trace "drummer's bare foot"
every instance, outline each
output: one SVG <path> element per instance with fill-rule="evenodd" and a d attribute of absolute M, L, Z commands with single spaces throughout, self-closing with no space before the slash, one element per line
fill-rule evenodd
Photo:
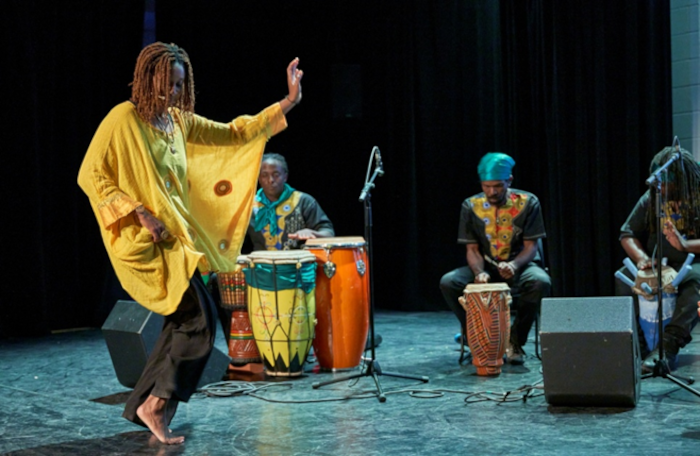
<path fill-rule="evenodd" d="M 174 436 L 167 426 L 166 408 L 169 400 L 150 395 L 137 410 L 137 415 L 150 430 L 157 439 L 162 443 L 170 445 L 183 443 L 185 439 L 184 436 Z"/>

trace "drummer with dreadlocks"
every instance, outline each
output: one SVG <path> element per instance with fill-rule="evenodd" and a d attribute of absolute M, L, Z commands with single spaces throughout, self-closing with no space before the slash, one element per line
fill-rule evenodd
<path fill-rule="evenodd" d="M 681 156 L 669 165 L 661 175 L 661 206 L 664 214 L 662 250 L 668 266 L 679 272 L 689 253 L 700 253 L 700 167 L 691 153 L 682 148 L 666 147 L 654 156 L 650 166 L 650 174 L 655 172 L 677 154 Z M 674 313 L 664 330 L 663 339 L 664 356 L 671 371 L 677 368 L 679 350 L 692 340 L 691 332 L 698 319 L 698 302 L 700 298 L 700 256 L 697 256 L 692 265 L 692 272 L 688 273 L 679 285 Z M 636 263 L 637 269 L 642 270 L 652 268 L 652 258 L 656 248 L 658 221 L 655 214 L 656 202 L 656 191 L 647 190 L 639 200 L 621 228 L 620 240 L 623 248 L 631 260 Z M 639 337 L 642 358 L 650 358 L 644 365 L 645 372 L 654 368 L 651 354 L 644 337 Z M 637 316 L 639 313 L 638 302 L 635 300 Z"/>

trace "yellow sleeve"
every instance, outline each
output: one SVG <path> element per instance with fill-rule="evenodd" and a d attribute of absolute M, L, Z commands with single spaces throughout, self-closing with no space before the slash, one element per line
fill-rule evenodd
<path fill-rule="evenodd" d="M 95 206 L 105 228 L 109 228 L 120 219 L 133 211 L 141 203 L 130 196 L 117 186 L 116 182 L 118 178 L 118 156 L 114 152 L 113 142 L 115 138 L 114 131 L 118 126 L 116 122 L 119 116 L 114 109 L 102 122 L 92 140 L 81 166 L 78 177 L 78 184 Z"/>
<path fill-rule="evenodd" d="M 275 103 L 254 116 L 246 115 L 239 116 L 229 123 L 216 122 L 195 114 L 182 115 L 186 131 L 186 141 L 191 144 L 198 145 L 218 146 L 243 145 L 248 143 L 263 135 L 266 140 L 287 128 L 287 122 L 279 103 Z"/>
<path fill-rule="evenodd" d="M 256 189 L 262 155 L 268 139 L 286 128 L 287 124 L 280 106 L 276 103 L 254 116 L 240 116 L 229 124 L 215 125 L 205 119 L 192 117 L 187 138 L 193 138 L 193 142 L 187 144 L 188 175 L 192 214 L 202 234 L 196 241 L 196 247 L 205 253 L 209 269 L 213 271 L 232 271 L 236 263 L 249 221 Z M 228 142 L 222 139 L 221 125 L 228 129 Z"/>

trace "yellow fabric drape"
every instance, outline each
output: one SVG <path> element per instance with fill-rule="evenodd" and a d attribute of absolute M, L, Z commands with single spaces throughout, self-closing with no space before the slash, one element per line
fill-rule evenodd
<path fill-rule="evenodd" d="M 169 149 L 168 137 L 140 119 L 133 104 L 125 102 L 112 109 L 100 125 L 89 147 L 78 176 L 78 183 L 88 197 L 99 224 L 102 237 L 115 272 L 125 290 L 142 305 L 159 314 L 168 315 L 175 311 L 196 269 L 219 271 L 232 270 L 241 247 L 249 220 L 262 153 L 269 138 L 287 127 L 286 120 L 277 102 L 255 116 L 241 116 L 228 123 L 213 122 L 200 116 L 171 111 L 178 125 L 178 139 L 186 150 L 186 158 L 175 168 L 158 159 Z M 149 231 L 140 225 L 133 211 L 141 203 L 164 223 L 172 237 L 166 241 L 154 244 Z"/>

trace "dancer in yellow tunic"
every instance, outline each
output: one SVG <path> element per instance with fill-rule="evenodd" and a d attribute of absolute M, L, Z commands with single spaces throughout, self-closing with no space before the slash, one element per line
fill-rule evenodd
<path fill-rule="evenodd" d="M 166 317 L 163 331 L 125 408 L 124 417 L 151 430 L 161 442 L 169 444 L 183 443 L 185 437 L 173 435 L 168 428 L 179 401 L 187 401 L 195 389 L 213 346 L 216 309 L 198 271 L 224 271 L 233 269 L 249 222 L 264 147 L 269 138 L 287 127 L 285 114 L 301 101 L 301 71 L 295 58 L 287 67 L 288 96 L 253 116 L 241 116 L 228 123 L 213 122 L 194 113 L 194 81 L 189 55 L 175 44 L 155 43 L 144 48 L 137 59 L 130 100 L 114 107 L 98 128 L 81 166 L 78 183 L 88 197 L 96 216 L 107 252 L 123 288 L 138 302 L 149 309 Z"/>

